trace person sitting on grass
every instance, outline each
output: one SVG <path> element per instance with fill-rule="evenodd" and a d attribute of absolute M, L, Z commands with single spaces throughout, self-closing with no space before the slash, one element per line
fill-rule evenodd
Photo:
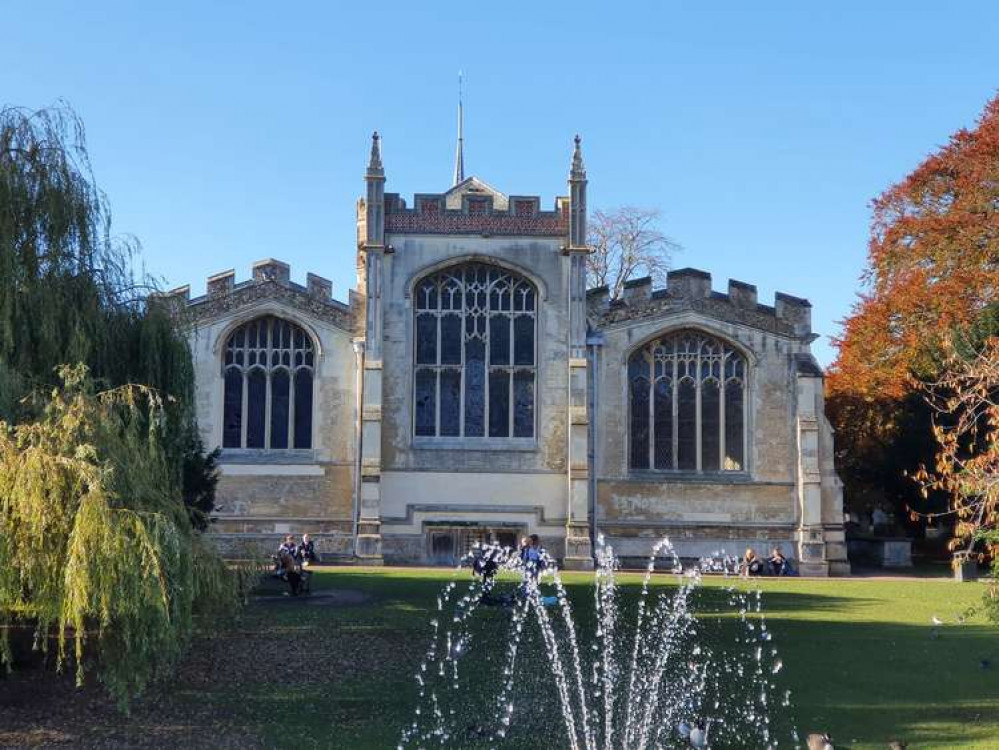
<path fill-rule="evenodd" d="M 500 560 L 502 556 L 502 550 L 493 544 L 483 546 L 476 546 L 472 551 L 472 574 L 476 577 L 481 577 L 484 590 L 491 588 L 499 568 Z"/>
<path fill-rule="evenodd" d="M 780 551 L 780 547 L 774 547 L 770 552 L 770 556 L 767 560 L 767 563 L 770 567 L 770 575 L 779 576 L 787 575 L 788 562 L 783 552 Z"/>
<path fill-rule="evenodd" d="M 760 576 L 764 574 L 764 566 L 763 562 L 756 554 L 752 548 L 747 548 L 744 558 L 740 567 L 740 575 L 744 578 Z"/>
<path fill-rule="evenodd" d="M 513 597 L 509 595 L 497 595 L 493 593 L 495 578 L 501 566 L 507 562 L 507 551 L 492 540 L 484 545 L 476 545 L 471 552 L 472 557 L 471 568 L 473 577 L 481 579 L 482 587 L 480 603 L 487 606 L 510 606 L 513 602 Z"/>
<path fill-rule="evenodd" d="M 782 552 L 779 546 L 775 546 L 772 550 L 768 562 L 771 575 L 778 576 L 785 576 L 791 574 L 790 564 Z"/>
<path fill-rule="evenodd" d="M 520 558 L 524 566 L 523 581 L 520 589 L 522 596 L 527 596 L 532 584 L 536 589 L 539 577 L 545 566 L 545 554 L 537 534 L 532 534 L 522 540 L 520 551 Z"/>

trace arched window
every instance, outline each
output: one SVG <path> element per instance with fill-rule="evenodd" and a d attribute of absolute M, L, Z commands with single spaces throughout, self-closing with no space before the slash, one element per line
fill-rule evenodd
<path fill-rule="evenodd" d="M 630 403 L 630 466 L 634 469 L 710 472 L 745 471 L 746 437 L 746 360 L 737 350 L 716 339 L 697 331 L 679 331 L 654 340 L 632 354 L 628 363 Z"/>
<path fill-rule="evenodd" d="M 225 344 L 223 360 L 224 394 L 223 447 L 265 449 L 311 448 L 312 428 L 314 361 L 315 355 L 312 339 L 301 327 L 282 319 L 266 316 L 244 324 L 231 333 Z"/>
<path fill-rule="evenodd" d="M 481 438 L 486 437 L 532 438 L 535 428 L 536 356 L 535 352 L 537 292 L 532 282 L 510 271 L 482 263 L 469 263 L 442 270 L 421 280 L 415 287 L 414 428 L 416 436 Z"/>

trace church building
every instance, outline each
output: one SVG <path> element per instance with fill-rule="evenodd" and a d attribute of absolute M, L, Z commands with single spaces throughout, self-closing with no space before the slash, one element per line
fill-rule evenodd
<path fill-rule="evenodd" d="M 621 299 L 610 300 L 607 288 L 587 289 L 587 177 L 578 136 L 570 165 L 567 195 L 546 206 L 538 196 L 508 194 L 465 172 L 460 139 L 451 189 L 407 197 L 387 191 L 378 133 L 374 134 L 357 213 L 357 280 L 346 301 L 335 300 L 329 280 L 309 272 L 301 284 L 279 260 L 258 261 L 245 281 L 229 270 L 208 278 L 206 295 L 192 299 L 186 286 L 164 295 L 188 321 L 195 367 L 197 416 L 206 448 L 222 448 L 213 533 L 226 548 L 249 544 L 275 548 L 282 534 L 309 532 L 324 553 L 363 562 L 454 564 L 476 541 L 492 539 L 509 544 L 532 532 L 569 568 L 591 568 L 597 537 L 602 536 L 626 562 L 644 559 L 658 539 L 667 534 L 683 558 L 780 546 L 806 575 L 848 574 L 843 526 L 842 489 L 833 467 L 833 436 L 823 410 L 823 374 L 812 353 L 809 301 L 778 292 L 771 305 L 759 302 L 755 286 L 731 279 L 721 292 L 703 270 L 670 271 L 665 289 L 653 289 L 649 278 L 630 280 Z"/>

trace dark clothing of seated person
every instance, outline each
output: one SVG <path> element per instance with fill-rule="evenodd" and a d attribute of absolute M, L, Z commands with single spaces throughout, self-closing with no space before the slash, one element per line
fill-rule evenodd
<path fill-rule="evenodd" d="M 770 573 L 775 576 L 785 576 L 791 574 L 791 568 L 789 562 L 779 550 L 774 550 L 768 560 L 768 564 L 770 569 Z"/>
<path fill-rule="evenodd" d="M 752 549 L 747 549 L 745 556 L 740 567 L 740 575 L 743 577 L 752 577 L 764 575 L 766 571 L 764 563 L 756 554 Z"/>
<path fill-rule="evenodd" d="M 519 553 L 520 559 L 523 565 L 522 582 L 518 592 L 519 596 L 526 597 L 532 587 L 536 590 L 540 576 L 546 567 L 546 553 L 540 545 L 538 534 L 532 534 L 523 540 Z"/>
<path fill-rule="evenodd" d="M 529 543 L 522 546 L 520 553 L 520 557 L 525 567 L 525 571 L 536 580 L 545 567 L 544 552 L 540 546 L 538 540 L 537 535 L 532 535 L 529 539 Z"/>
<path fill-rule="evenodd" d="M 295 559 L 297 555 L 297 548 L 291 536 L 286 536 L 279 547 L 276 553 L 272 558 L 274 562 L 274 575 L 281 578 L 285 578 L 285 574 L 284 567 L 282 563 L 282 556 L 289 555 Z"/>
<path fill-rule="evenodd" d="M 492 584 L 493 580 L 499 569 L 504 553 L 499 547 L 492 546 L 474 548 L 472 554 L 473 557 L 471 565 L 473 575 L 482 578 L 483 584 Z"/>
<path fill-rule="evenodd" d="M 302 581 L 302 575 L 300 563 L 293 555 L 286 551 L 279 554 L 279 564 L 282 575 L 288 582 L 292 596 L 297 596 L 300 592 Z"/>
<path fill-rule="evenodd" d="M 305 563 L 313 564 L 319 562 L 319 556 L 315 549 L 315 544 L 312 540 L 303 538 L 302 543 L 298 545 L 296 552 L 298 559 Z"/>

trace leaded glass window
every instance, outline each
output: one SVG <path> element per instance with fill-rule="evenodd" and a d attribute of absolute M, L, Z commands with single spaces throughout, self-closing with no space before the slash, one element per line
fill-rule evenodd
<path fill-rule="evenodd" d="M 634 469 L 699 472 L 745 471 L 746 446 L 746 360 L 738 351 L 723 342 L 697 331 L 679 331 L 654 340 L 632 354 L 628 363 L 630 405 L 630 466 Z"/>
<path fill-rule="evenodd" d="M 286 320 L 266 315 L 244 324 L 231 333 L 226 342 L 223 355 L 223 447 L 265 449 L 311 448 L 315 351 L 311 337 L 300 327 Z"/>
<path fill-rule="evenodd" d="M 486 437 L 533 438 L 535 426 L 537 292 L 532 282 L 510 271 L 482 263 L 469 263 L 442 270 L 421 280 L 415 287 L 414 428 L 416 436 L 481 438 Z"/>

